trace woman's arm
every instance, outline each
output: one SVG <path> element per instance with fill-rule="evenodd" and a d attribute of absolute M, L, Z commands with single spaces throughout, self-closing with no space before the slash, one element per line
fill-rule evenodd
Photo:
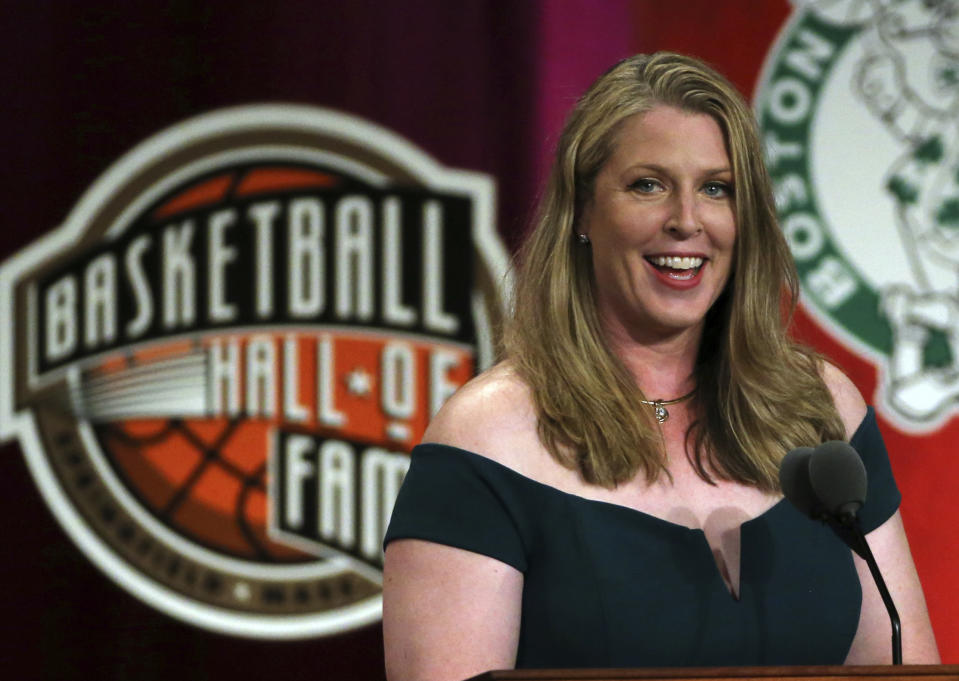
<path fill-rule="evenodd" d="M 518 570 L 495 559 L 468 551 L 419 540 L 408 539 L 391 542 L 385 553 L 383 619 L 387 677 L 392 681 L 457 681 L 493 669 L 514 668 L 519 635 L 523 576 Z"/>
<path fill-rule="evenodd" d="M 867 540 L 901 619 L 903 662 L 907 664 L 938 664 L 940 659 L 920 583 L 911 555 L 900 515 L 898 511 L 878 528 L 867 535 Z M 858 629 L 846 659 L 846 664 L 888 664 L 892 662 L 890 621 L 878 590 L 865 561 L 854 555 L 856 566 L 862 587 L 863 600 Z"/>
<path fill-rule="evenodd" d="M 867 535 L 867 540 L 901 619 L 904 663 L 938 663 L 940 659 L 921 587 L 908 544 L 901 517 L 898 511 L 881 525 Z M 858 629 L 846 659 L 846 664 L 888 664 L 892 663 L 891 644 L 891 625 L 884 605 L 866 562 L 854 554 L 854 560 L 862 587 L 863 599 Z M 823 376 L 850 437 L 859 425 L 866 413 L 866 405 L 857 387 L 837 368 L 827 363 L 823 370 Z"/>
<path fill-rule="evenodd" d="M 418 539 L 397 539 L 388 545 L 385 553 L 383 622 L 387 677 L 392 681 L 450 681 L 464 679 L 492 669 L 514 668 L 518 646 L 524 574 L 511 565 L 482 554 Z M 530 437 L 535 444 L 535 422 L 523 385 L 501 364 L 469 382 L 447 401 L 426 430 L 424 441 L 468 449 L 513 467 L 517 456 L 530 450 Z"/>

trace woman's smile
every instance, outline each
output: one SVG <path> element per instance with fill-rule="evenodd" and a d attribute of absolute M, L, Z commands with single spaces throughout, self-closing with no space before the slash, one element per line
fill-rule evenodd
<path fill-rule="evenodd" d="M 647 260 L 664 283 L 679 288 L 689 288 L 698 284 L 701 279 L 700 275 L 707 259 L 701 256 L 677 255 L 658 255 L 656 256 L 645 256 Z"/>

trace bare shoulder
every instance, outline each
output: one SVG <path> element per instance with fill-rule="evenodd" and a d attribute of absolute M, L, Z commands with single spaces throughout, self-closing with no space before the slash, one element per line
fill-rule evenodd
<path fill-rule="evenodd" d="M 851 437 L 856 431 L 866 414 L 867 406 L 861 394 L 856 386 L 842 370 L 828 361 L 823 361 L 821 368 L 821 373 L 824 381 L 832 397 L 834 403 L 845 426 L 847 438 Z"/>
<path fill-rule="evenodd" d="M 516 469 L 515 452 L 526 451 L 538 446 L 535 411 L 528 386 L 508 363 L 500 363 L 479 375 L 460 388 L 444 405 L 432 420 L 423 437 L 423 441 L 449 445 L 481 454 Z"/>

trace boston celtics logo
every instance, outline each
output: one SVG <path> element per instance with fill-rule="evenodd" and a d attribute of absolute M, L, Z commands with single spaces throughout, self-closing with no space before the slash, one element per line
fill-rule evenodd
<path fill-rule="evenodd" d="M 812 0 L 799 3 L 767 60 L 756 101 L 780 218 L 801 276 L 805 305 L 837 338 L 878 365 L 880 381 L 878 403 L 885 416 L 910 432 L 930 432 L 959 410 L 959 0 Z"/>

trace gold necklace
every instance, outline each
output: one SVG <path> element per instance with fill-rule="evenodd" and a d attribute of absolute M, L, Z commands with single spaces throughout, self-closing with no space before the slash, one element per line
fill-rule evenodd
<path fill-rule="evenodd" d="M 685 401 L 694 395 L 695 389 L 685 395 L 671 400 L 640 400 L 641 404 L 649 405 L 654 407 L 654 415 L 658 423 L 663 424 L 669 417 L 669 413 L 665 406 L 672 405 Z"/>

